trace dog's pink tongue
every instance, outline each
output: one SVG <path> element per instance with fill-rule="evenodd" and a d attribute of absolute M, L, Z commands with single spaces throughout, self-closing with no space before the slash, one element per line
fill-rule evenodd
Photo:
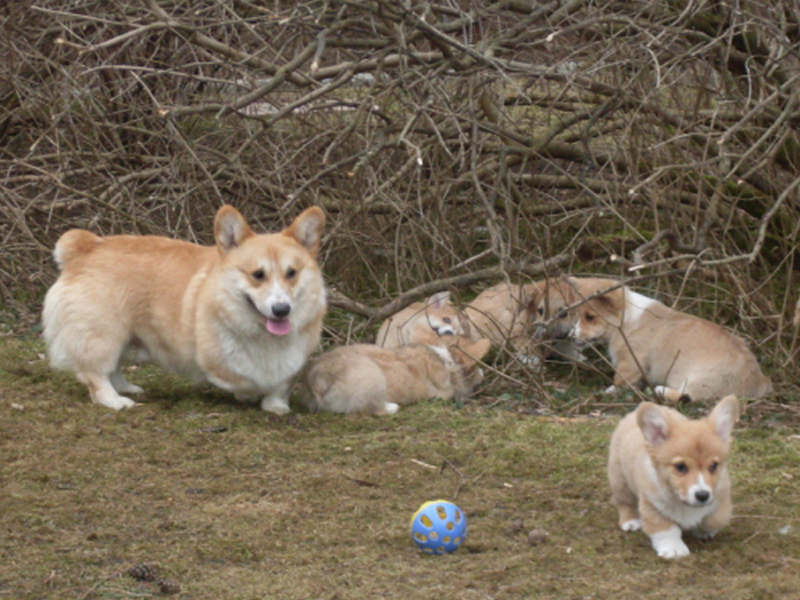
<path fill-rule="evenodd" d="M 291 331 L 291 322 L 287 319 L 276 319 L 268 318 L 266 322 L 266 327 L 269 332 L 275 335 L 282 336 L 289 334 Z"/>

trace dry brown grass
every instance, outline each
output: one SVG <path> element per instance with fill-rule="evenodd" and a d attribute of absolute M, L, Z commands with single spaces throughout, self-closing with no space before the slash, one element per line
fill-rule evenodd
<path fill-rule="evenodd" d="M 433 598 L 451 599 L 588 598 L 739 599 L 788 597 L 796 592 L 800 494 L 795 483 L 800 465 L 800 442 L 788 422 L 797 422 L 790 411 L 753 405 L 736 433 L 733 470 L 737 518 L 712 542 L 689 541 L 693 555 L 677 562 L 658 560 L 644 535 L 618 531 L 603 472 L 606 446 L 617 415 L 633 406 L 633 398 L 624 398 L 616 408 L 598 408 L 590 391 L 576 391 L 594 412 L 594 417 L 542 417 L 529 414 L 537 399 L 503 402 L 485 393 L 467 406 L 432 400 L 386 418 L 298 413 L 286 418 L 272 418 L 255 408 L 236 404 L 214 390 L 193 388 L 154 369 L 136 370 L 131 378 L 148 389 L 141 406 L 117 414 L 89 403 L 81 386 L 65 374 L 53 374 L 41 359 L 39 342 L 4 339 L 0 343 L 0 460 L 4 466 L 0 483 L 0 597 L 9 599 L 70 598 L 89 600 L 161 597 L 157 583 L 136 581 L 125 573 L 136 565 L 155 564 L 182 589 L 177 597 L 197 600 Z M 408 520 L 422 502 L 440 497 L 455 500 L 469 516 L 469 538 L 455 555 L 425 556 L 412 544 Z M 537 528 L 547 535 L 539 544 L 528 535 Z"/>

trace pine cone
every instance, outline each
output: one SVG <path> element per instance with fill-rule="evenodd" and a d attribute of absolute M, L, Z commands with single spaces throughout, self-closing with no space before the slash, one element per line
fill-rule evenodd
<path fill-rule="evenodd" d="M 158 582 L 159 592 L 164 595 L 172 595 L 180 593 L 181 589 L 180 584 L 176 581 L 172 579 L 164 579 Z"/>
<path fill-rule="evenodd" d="M 145 582 L 153 582 L 158 579 L 160 572 L 160 568 L 158 564 L 150 563 L 146 564 L 137 565 L 128 570 L 127 574 L 135 580 Z"/>

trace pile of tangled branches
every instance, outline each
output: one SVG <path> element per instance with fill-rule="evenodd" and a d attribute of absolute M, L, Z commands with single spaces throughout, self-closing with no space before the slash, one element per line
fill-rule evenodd
<path fill-rule="evenodd" d="M 694 313 L 719 320 L 749 336 L 774 367 L 794 369 L 795 259 L 800 218 L 800 108 L 798 99 L 800 10 L 780 0 L 692 0 L 508 0 L 222 1 L 145 0 L 23 0 L 0 7 L 0 193 L 3 257 L 0 261 L 0 298 L 8 311 L 34 310 L 56 273 L 49 256 L 57 236 L 72 226 L 102 233 L 158 234 L 210 243 L 212 215 L 221 203 L 233 203 L 262 230 L 278 229 L 307 205 L 321 205 L 330 217 L 323 258 L 334 304 L 357 316 L 364 331 L 388 312 L 434 291 L 451 288 L 462 300 L 494 280 L 602 272 L 636 280 L 651 293 Z"/>

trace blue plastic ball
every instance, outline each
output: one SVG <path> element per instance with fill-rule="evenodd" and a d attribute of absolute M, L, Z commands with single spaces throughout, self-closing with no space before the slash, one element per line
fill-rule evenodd
<path fill-rule="evenodd" d="M 457 505 L 445 500 L 437 500 L 424 503 L 413 516 L 411 522 L 412 539 L 425 553 L 436 554 L 448 553 L 456 551 L 464 541 L 467 534 L 467 520 L 465 514 Z"/>

